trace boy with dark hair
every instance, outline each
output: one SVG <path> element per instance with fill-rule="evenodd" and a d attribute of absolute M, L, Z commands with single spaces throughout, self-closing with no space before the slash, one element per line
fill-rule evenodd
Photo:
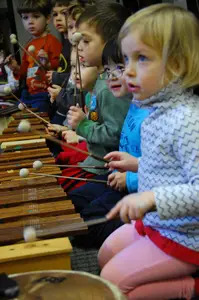
<path fill-rule="evenodd" d="M 62 86 L 66 86 L 67 84 L 70 72 L 70 59 L 71 45 L 68 39 L 68 35 L 67 16 L 68 8 L 71 2 L 71 0 L 56 0 L 52 1 L 52 18 L 54 26 L 59 33 L 61 34 L 62 44 L 63 46 L 62 51 L 60 55 L 60 59 L 59 66 L 57 70 L 58 71 L 48 71 L 47 74 L 48 79 L 50 83 Z"/>
<path fill-rule="evenodd" d="M 26 89 L 22 91 L 21 100 L 28 105 L 38 108 L 39 111 L 48 111 L 49 105 L 49 99 L 47 89 L 49 84 L 46 75 L 47 70 L 56 69 L 59 63 L 59 56 L 62 46 L 56 37 L 48 33 L 47 25 L 50 21 L 50 16 L 51 6 L 49 0 L 41 0 L 37 1 L 31 0 L 24 0 L 17 10 L 21 17 L 24 27 L 31 35 L 33 39 L 24 47 L 27 51 L 31 45 L 33 50 L 29 56 L 26 52 L 23 55 L 21 67 L 11 56 L 8 65 L 13 72 L 16 79 L 26 79 L 27 91 Z"/>
<path fill-rule="evenodd" d="M 103 49 L 108 40 L 117 35 L 121 26 L 129 15 L 128 11 L 122 5 L 115 3 L 101 3 L 86 8 L 86 9 L 77 21 L 77 29 L 82 35 L 82 39 L 79 44 L 79 53 L 83 62 L 84 60 L 87 66 L 96 66 L 98 70 L 99 75 L 94 88 L 88 107 L 89 112 L 87 116 L 78 106 L 71 106 L 68 115 L 68 123 L 72 128 L 76 130 L 76 133 L 86 139 L 89 151 L 92 153 L 102 157 L 112 149 L 118 149 L 121 129 L 127 112 L 129 107 L 130 101 L 125 97 L 121 97 L 121 101 L 118 101 L 108 89 L 105 81 L 100 73 L 103 71 L 102 58 Z M 106 174 L 107 170 L 88 168 L 76 168 L 80 170 L 75 170 L 76 174 L 80 174 L 81 177 L 93 176 Z M 81 185 L 83 182 L 77 184 L 72 180 L 60 179 L 60 182 L 67 192 Z M 104 163 L 88 156 L 83 162 L 83 166 L 103 166 Z M 68 169 L 63 170 L 63 175 L 71 174 L 72 170 Z M 112 27 L 111 31 L 109 27 Z"/>
<path fill-rule="evenodd" d="M 52 81 L 53 85 L 47 89 L 50 95 L 52 104 L 51 111 L 51 122 L 53 123 L 62 125 L 65 119 L 66 119 L 66 115 L 68 111 L 69 106 L 73 104 L 74 85 L 70 79 L 70 72 L 66 73 L 63 71 L 61 73 L 49 71 L 48 74 L 52 73 Z M 65 28 L 67 28 L 67 33 L 65 30 L 65 43 L 70 45 L 68 49 L 70 48 L 70 53 L 72 50 L 71 46 L 72 42 L 72 37 L 76 30 L 76 21 L 84 10 L 87 4 L 80 5 L 78 0 L 68 1 L 67 11 L 64 16 L 65 20 Z M 59 10 L 64 8 L 62 7 L 55 6 L 53 9 L 53 14 L 58 13 Z M 54 16 L 53 21 L 55 26 L 61 24 L 59 20 L 57 23 L 57 16 Z M 63 80 L 62 84 L 59 83 L 55 84 L 55 80 L 59 78 Z M 63 4 L 63 0 L 56 2 L 56 5 Z M 59 26 L 59 31 L 63 30 L 61 26 Z M 66 63 L 66 57 L 63 57 Z M 68 54 L 70 58 L 69 50 L 67 56 Z M 60 19 L 61 21 L 61 16 Z"/>

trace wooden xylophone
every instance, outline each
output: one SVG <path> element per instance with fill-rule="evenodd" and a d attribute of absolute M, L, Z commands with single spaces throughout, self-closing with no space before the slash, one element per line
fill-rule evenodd
<path fill-rule="evenodd" d="M 48 174 L 61 175 L 61 171 L 56 165 L 54 159 L 46 145 L 44 126 L 41 122 L 29 113 L 19 112 L 13 115 L 14 121 L 11 122 L 0 137 L 1 150 L 0 157 L 0 245 L 12 245 L 12 246 L 2 246 L 0 250 L 0 268 L 2 272 L 2 263 L 4 263 L 6 254 L 10 248 L 15 249 L 17 247 L 20 249 L 24 245 L 23 251 L 27 252 L 27 248 L 26 243 L 18 244 L 13 248 L 13 244 L 23 240 L 23 231 L 25 226 L 32 226 L 38 229 L 44 229 L 46 233 L 46 238 L 53 238 L 51 242 L 55 241 L 57 246 L 59 243 L 57 237 L 63 236 L 63 232 L 52 235 L 48 234 L 46 229 L 65 224 L 83 223 L 83 219 L 76 213 L 73 205 L 57 182 L 56 178 L 48 177 L 39 177 L 33 174 L 26 178 L 19 178 L 19 170 L 22 168 L 27 168 L 35 173 L 38 172 L 32 169 L 32 165 L 35 160 L 40 160 L 45 163 L 52 164 L 52 167 L 42 167 L 42 173 Z M 39 131 L 43 133 L 18 133 L 16 128 L 21 119 L 27 119 L 31 122 L 32 127 L 39 126 Z M 64 234 L 64 236 L 76 234 L 87 230 L 87 226 L 83 224 L 81 229 L 72 229 Z M 39 267 L 32 269 L 30 264 L 28 268 L 23 269 L 23 271 L 37 270 L 41 270 L 42 264 Z M 39 245 L 40 249 L 43 242 L 46 246 L 46 241 L 39 241 L 34 243 Z M 12 267 L 10 273 L 18 272 L 18 266 L 14 270 Z M 67 246 L 71 249 L 69 241 L 67 239 Z M 42 113 L 42 117 L 48 119 L 46 115 Z M 48 249 L 45 245 L 45 249 L 48 254 Z M 28 265 L 26 255 L 26 266 Z M 13 250 L 11 255 L 13 259 Z M 60 242 L 61 248 L 63 243 Z M 63 262 L 61 262 L 62 266 L 63 269 Z"/>

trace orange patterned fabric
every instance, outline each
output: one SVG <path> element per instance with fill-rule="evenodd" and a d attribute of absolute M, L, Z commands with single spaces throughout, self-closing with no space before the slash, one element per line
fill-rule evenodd
<path fill-rule="evenodd" d="M 43 68 L 38 66 L 32 57 L 26 53 L 23 54 L 22 62 L 19 75 L 17 79 L 26 78 L 26 82 L 29 94 L 36 94 L 42 92 L 46 92 L 49 85 L 46 76 L 46 72 Z M 61 43 L 59 42 L 57 38 L 50 34 L 47 34 L 46 36 L 31 40 L 26 46 L 25 49 L 28 50 L 29 45 L 33 45 L 35 47 L 35 51 L 30 54 L 39 62 L 38 53 L 42 48 L 48 55 L 48 59 L 50 63 L 50 70 L 56 70 L 59 64 L 59 57 L 62 47 Z"/>

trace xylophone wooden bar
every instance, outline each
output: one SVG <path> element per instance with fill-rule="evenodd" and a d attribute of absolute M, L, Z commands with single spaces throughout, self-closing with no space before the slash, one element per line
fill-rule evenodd
<path fill-rule="evenodd" d="M 42 161 L 52 164 L 52 167 L 45 167 L 41 170 L 47 174 L 61 174 L 60 169 L 56 166 L 55 161 L 45 143 L 43 137 L 33 133 L 18 133 L 12 122 L 17 125 L 20 121 L 27 113 L 20 112 L 15 114 L 17 117 L 16 121 L 11 121 L 11 125 L 4 131 L 7 132 L 12 128 L 12 134 L 8 133 L 3 133 L 0 137 L 1 148 L 0 161 L 0 192 L 1 196 L 0 203 L 0 246 L 0 269 L 9 273 L 17 272 L 20 263 L 24 267 L 19 271 L 41 270 L 43 261 L 52 268 L 52 262 L 55 263 L 55 267 L 61 269 L 65 266 L 70 270 L 70 259 L 69 254 L 71 250 L 70 242 L 66 236 L 75 234 L 87 231 L 87 226 L 83 225 L 81 229 L 70 229 L 70 231 L 65 233 L 48 234 L 48 229 L 63 224 L 73 224 L 84 223 L 80 215 L 76 213 L 73 205 L 57 182 L 55 178 L 43 177 L 38 178 L 35 174 L 27 178 L 19 178 L 19 169 L 26 167 L 31 171 L 38 172 L 31 168 L 34 161 L 42 158 Z M 39 241 L 34 242 L 32 248 L 23 242 L 19 244 L 12 244 L 23 240 L 23 232 L 24 226 L 31 226 L 36 228 L 45 229 L 46 234 L 44 238 L 52 238 L 51 240 Z M 35 126 L 40 122 L 29 116 L 29 122 Z M 59 251 L 65 255 L 65 262 L 63 262 L 64 256 L 58 256 Z M 15 267 L 11 266 L 11 259 L 15 261 Z M 56 249 L 53 253 L 53 244 L 56 243 L 54 247 Z M 15 251 L 16 257 L 12 258 Z M 62 239 L 62 245 L 58 242 Z M 57 249 L 57 245 L 60 245 L 60 249 Z M 33 262 L 31 267 L 31 257 Z M 49 246 L 51 250 L 49 255 Z M 44 247 L 41 245 L 49 245 Z M 62 236 L 66 238 L 59 238 Z"/>

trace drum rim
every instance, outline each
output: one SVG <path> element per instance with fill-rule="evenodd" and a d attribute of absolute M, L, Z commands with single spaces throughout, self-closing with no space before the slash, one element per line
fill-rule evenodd
<path fill-rule="evenodd" d="M 41 271 L 34 271 L 21 273 L 9 274 L 9 278 L 13 278 L 26 275 L 45 274 L 46 273 L 57 273 L 74 274 L 85 275 L 91 278 L 98 280 L 100 279 L 101 282 L 105 284 L 108 288 L 110 288 L 113 294 L 113 295 L 117 295 L 119 300 L 124 300 L 126 299 L 124 294 L 122 294 L 121 290 L 117 286 L 110 282 L 97 275 L 92 274 L 87 272 L 82 271 L 68 270 L 45 270 Z"/>

